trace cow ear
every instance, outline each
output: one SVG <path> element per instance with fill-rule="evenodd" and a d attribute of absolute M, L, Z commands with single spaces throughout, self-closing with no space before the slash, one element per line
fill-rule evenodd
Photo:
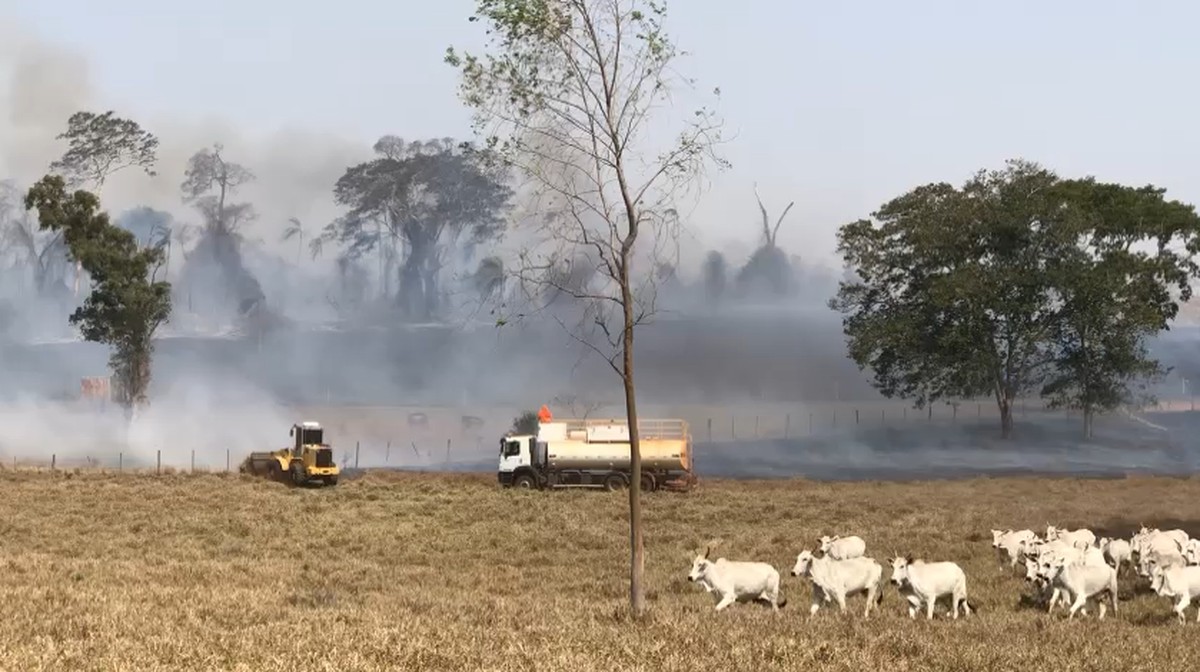
<path fill-rule="evenodd" d="M 910 564 L 914 561 L 913 560 L 911 555 L 906 555 L 905 557 L 906 563 Z"/>

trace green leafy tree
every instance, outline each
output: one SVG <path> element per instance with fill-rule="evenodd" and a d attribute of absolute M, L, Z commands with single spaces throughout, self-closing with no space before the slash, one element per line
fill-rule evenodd
<path fill-rule="evenodd" d="M 655 266 L 664 247 L 678 237 L 680 222 L 674 205 L 708 163 L 726 164 L 712 152 L 720 138 L 720 126 L 707 108 L 686 115 L 675 134 L 659 112 L 679 82 L 674 78 L 678 52 L 662 26 L 666 15 L 664 2 L 627 0 L 477 0 L 472 20 L 487 26 L 486 53 L 478 56 L 447 49 L 446 62 L 461 72 L 461 97 L 473 110 L 476 130 L 505 163 L 524 177 L 537 217 L 529 219 L 536 247 L 523 253 L 514 271 L 521 281 L 567 294 L 585 305 L 584 317 L 570 334 L 602 357 L 623 381 L 631 446 L 630 519 L 630 602 L 634 619 L 645 613 L 643 540 L 640 495 L 642 485 L 638 417 L 634 379 L 634 329 L 655 314 Z M 564 260 L 589 258 L 599 278 L 582 290 L 560 285 Z"/>
<path fill-rule="evenodd" d="M 119 401 L 131 416 L 138 406 L 146 402 L 150 380 L 154 332 L 170 315 L 170 287 L 167 282 L 154 280 L 153 275 L 164 257 L 161 247 L 141 247 L 132 233 L 111 223 L 107 214 L 100 210 L 100 200 L 86 190 L 67 191 L 65 179 L 58 175 L 46 175 L 29 190 L 25 197 L 26 209 L 37 209 L 40 229 L 61 233 L 72 258 L 80 263 L 92 279 L 91 293 L 70 318 L 70 323 L 79 326 L 86 340 L 111 346 L 110 366 L 116 381 L 115 390 Z"/>
<path fill-rule="evenodd" d="M 1111 410 L 1145 395 L 1147 384 L 1160 381 L 1167 372 L 1148 352 L 1144 340 L 1168 327 L 1180 308 L 1172 290 L 1185 302 L 1191 298 L 1191 282 L 1199 270 L 1192 256 L 1200 241 L 1200 219 L 1192 206 L 1164 199 L 1165 190 L 1151 186 L 1136 188 L 1089 179 L 1064 181 L 1057 190 L 1070 214 L 1063 222 L 1059 238 L 1064 242 L 1047 263 L 1058 298 L 1052 349 L 1051 371 L 1042 392 L 1054 406 L 1078 409 L 1083 412 L 1084 436 L 1091 438 L 1095 412 Z"/>
<path fill-rule="evenodd" d="M 1055 317 L 1052 283 L 1045 266 L 1059 246 L 1053 235 L 1062 216 L 1054 174 L 1028 161 L 1010 161 L 1003 171 L 980 171 L 959 189 L 945 183 L 923 185 L 883 205 L 870 220 L 863 219 L 840 228 L 837 248 L 856 277 L 842 281 L 830 307 L 842 312 L 850 356 L 862 369 L 872 369 L 874 385 L 887 397 L 913 398 L 918 408 L 939 399 L 993 396 L 1000 412 L 1002 436 L 1011 436 L 1014 401 L 1022 394 L 1038 389 L 1051 355 L 1047 347 Z"/>

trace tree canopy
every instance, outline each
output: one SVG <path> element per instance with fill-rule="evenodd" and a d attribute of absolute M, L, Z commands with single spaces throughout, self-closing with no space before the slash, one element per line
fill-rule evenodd
<path fill-rule="evenodd" d="M 447 261 L 446 252 L 455 246 L 477 244 L 496 238 L 503 230 L 504 216 L 512 192 L 486 152 L 477 149 L 470 143 L 456 143 L 449 139 L 409 142 L 394 136 L 384 136 L 373 146 L 377 158 L 349 167 L 333 188 L 336 202 L 348 208 L 347 213 L 327 226 L 321 238 L 341 242 L 351 257 L 359 257 L 398 240 L 408 249 L 399 271 L 398 305 L 405 315 L 425 320 L 438 314 L 440 306 L 439 274 Z"/>
<path fill-rule="evenodd" d="M 141 247 L 132 233 L 111 223 L 95 195 L 83 189 L 68 193 L 64 177 L 48 174 L 28 190 L 25 199 L 26 209 L 37 209 L 40 229 L 61 233 L 72 258 L 78 261 L 91 277 L 92 291 L 69 318 L 71 324 L 78 325 L 85 340 L 111 345 L 110 365 L 115 375 L 118 400 L 130 410 L 145 401 L 151 375 L 152 337 L 158 327 L 168 319 L 170 312 L 170 287 L 167 282 L 154 280 L 153 275 L 164 257 L 161 247 Z"/>
<path fill-rule="evenodd" d="M 958 189 L 946 183 L 925 184 L 884 204 L 873 216 L 841 227 L 837 248 L 855 275 L 842 281 L 830 306 L 842 313 L 851 358 L 873 374 L 873 384 L 887 397 L 913 398 L 918 407 L 938 399 L 993 396 L 1000 410 L 1003 436 L 1011 434 L 1013 401 L 1034 391 L 1090 413 L 1126 402 L 1137 382 L 1160 371 L 1143 347 L 1143 338 L 1165 328 L 1179 307 L 1172 288 L 1186 301 L 1197 269 L 1190 257 L 1200 243 L 1200 220 L 1191 206 L 1163 199 L 1163 189 L 1100 183 L 1091 178 L 1068 181 L 1034 163 L 1016 159 L 997 171 L 980 171 Z"/>
<path fill-rule="evenodd" d="M 68 140 L 68 149 L 61 158 L 51 163 L 50 170 L 62 174 L 70 187 L 90 182 L 98 189 L 102 188 L 109 175 L 127 168 L 140 168 L 151 177 L 157 174 L 154 168 L 159 141 L 155 135 L 143 129 L 137 122 L 116 116 L 113 110 L 100 113 L 80 111 L 69 116 L 67 130 L 55 138 Z"/>

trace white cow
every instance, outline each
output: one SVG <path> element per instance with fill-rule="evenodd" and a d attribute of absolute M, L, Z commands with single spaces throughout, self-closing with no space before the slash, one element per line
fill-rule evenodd
<path fill-rule="evenodd" d="M 1132 569 L 1132 547 L 1129 541 L 1118 538 L 1109 538 L 1105 537 L 1100 539 L 1099 546 L 1108 563 L 1120 572 L 1122 564 L 1128 564 Z"/>
<path fill-rule="evenodd" d="M 1072 598 L 1069 619 L 1073 617 L 1078 610 L 1084 607 L 1089 599 L 1104 593 L 1108 593 L 1114 614 L 1118 611 L 1117 597 L 1118 593 L 1117 575 L 1116 570 L 1106 564 L 1100 566 L 1078 562 L 1071 562 L 1064 558 L 1059 557 L 1045 560 L 1041 566 L 1041 576 L 1052 585 L 1064 592 Z M 1106 604 L 1101 600 L 1100 605 L 1099 618 L 1103 619 L 1106 612 Z"/>
<path fill-rule="evenodd" d="M 1200 566 L 1175 566 L 1168 568 L 1155 567 L 1152 571 L 1152 578 L 1151 587 L 1160 596 L 1178 598 L 1173 609 L 1182 624 L 1185 620 L 1185 611 L 1195 598 L 1200 597 Z M 1197 616 L 1197 622 L 1200 622 L 1200 605 L 1198 605 Z"/>
<path fill-rule="evenodd" d="M 833 536 L 824 536 L 820 538 L 820 551 L 834 560 L 844 560 L 865 556 L 865 541 L 858 536 L 841 537 L 837 535 Z"/>
<path fill-rule="evenodd" d="M 1077 563 L 1094 566 L 1105 567 L 1109 566 L 1101 549 L 1079 542 L 1073 546 L 1061 540 L 1047 542 L 1036 548 L 1036 552 L 1026 559 L 1027 580 L 1031 580 L 1031 574 L 1040 579 L 1043 599 L 1049 592 L 1048 612 L 1061 601 L 1065 602 L 1067 595 L 1063 589 L 1052 582 L 1044 575 L 1043 566 L 1061 560 L 1067 563 Z M 1084 607 L 1084 614 L 1088 613 Z"/>
<path fill-rule="evenodd" d="M 957 563 L 945 561 L 927 563 L 920 559 L 914 560 L 902 557 L 897 557 L 891 560 L 892 570 L 891 580 L 909 603 L 909 616 L 914 619 L 917 610 L 923 602 L 926 607 L 927 620 L 932 619 L 936 600 L 945 595 L 949 595 L 954 619 L 958 619 L 960 602 L 966 615 L 970 616 L 972 609 L 967 599 L 967 586 L 965 573 Z"/>
<path fill-rule="evenodd" d="M 827 555 L 817 558 L 810 551 L 804 550 L 798 556 L 792 571 L 793 576 L 809 578 L 813 591 L 810 617 L 818 611 L 822 602 L 828 602 L 831 598 L 837 601 L 841 611 L 846 611 L 846 596 L 865 591 L 867 600 L 864 617 L 869 616 L 872 606 L 882 601 L 882 565 L 873 559 L 865 557 L 836 560 Z"/>
<path fill-rule="evenodd" d="M 1132 550 L 1137 554 L 1140 560 L 1142 556 L 1155 551 L 1162 552 L 1168 552 L 1178 549 L 1187 543 L 1189 538 L 1185 531 L 1178 529 L 1165 531 L 1147 528 L 1143 525 L 1138 533 L 1134 534 L 1131 539 Z"/>
<path fill-rule="evenodd" d="M 1080 528 L 1075 530 L 1059 529 L 1052 525 L 1047 525 L 1046 536 L 1047 541 L 1051 541 L 1060 540 L 1072 545 L 1079 541 L 1084 541 L 1089 545 L 1094 545 L 1096 540 L 1095 534 L 1091 531 L 1085 528 Z"/>
<path fill-rule="evenodd" d="M 992 529 L 993 547 L 997 549 L 998 559 L 1003 562 L 1003 556 L 1007 553 L 1010 568 L 1016 566 L 1022 555 L 1023 544 L 1031 543 L 1037 540 L 1036 535 L 1030 530 L 1014 531 L 1010 529 L 1006 531 Z"/>
<path fill-rule="evenodd" d="M 780 576 L 778 570 L 768 563 L 759 562 L 731 561 L 721 557 L 714 561 L 709 560 L 711 546 L 703 556 L 696 556 L 687 579 L 699 583 L 708 591 L 719 595 L 720 599 L 716 606 L 716 611 L 721 611 L 736 601 L 748 599 L 763 599 L 770 603 L 774 611 L 786 605 L 786 599 L 780 597 Z"/>
<path fill-rule="evenodd" d="M 1155 567 L 1165 569 L 1176 566 L 1184 566 L 1188 564 L 1186 558 L 1179 552 L 1178 547 L 1161 549 L 1156 548 L 1139 555 L 1138 566 L 1138 576 L 1150 578 Z"/>

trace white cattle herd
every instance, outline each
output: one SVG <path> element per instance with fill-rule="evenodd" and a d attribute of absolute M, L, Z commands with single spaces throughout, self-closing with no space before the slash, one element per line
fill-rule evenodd
<path fill-rule="evenodd" d="M 1181 623 L 1189 606 L 1197 606 L 1196 620 L 1200 623 L 1200 539 L 1192 539 L 1185 531 L 1142 528 L 1129 539 L 1100 537 L 1087 529 L 1067 530 L 1048 525 L 1043 537 L 1030 530 L 992 530 L 992 543 L 1002 567 L 1016 568 L 1024 564 L 1026 582 L 1033 585 L 1050 614 L 1058 603 L 1068 610 L 1068 620 L 1080 612 L 1086 617 L 1090 601 L 1099 603 L 1099 618 L 1104 619 L 1109 606 L 1117 614 L 1118 578 L 1123 568 L 1148 582 L 1155 594 L 1171 601 Z M 823 536 L 815 553 L 806 549 L 799 553 L 790 574 L 809 580 L 812 596 L 809 616 L 834 603 L 845 613 L 849 596 L 866 595 L 865 617 L 881 604 L 885 586 L 883 564 L 866 555 L 866 544 L 860 536 Z M 930 561 L 893 554 L 890 581 L 906 603 L 910 619 L 923 609 L 927 619 L 933 619 L 935 604 L 943 598 L 949 601 L 948 616 L 958 619 L 960 609 L 969 617 L 975 608 L 968 600 L 967 577 L 962 567 L 950 560 Z M 694 558 L 688 578 L 718 598 L 715 610 L 720 611 L 737 601 L 763 600 L 776 611 L 787 603 L 781 592 L 781 574 L 771 563 L 710 559 L 713 543 Z"/>

